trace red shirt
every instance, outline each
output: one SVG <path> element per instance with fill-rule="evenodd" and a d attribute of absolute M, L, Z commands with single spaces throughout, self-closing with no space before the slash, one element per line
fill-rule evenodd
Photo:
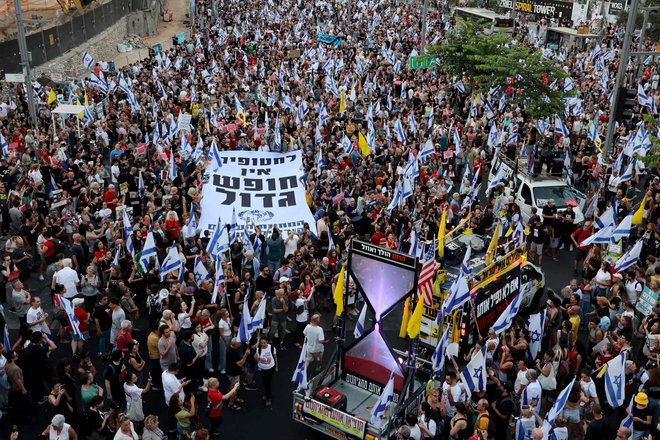
<path fill-rule="evenodd" d="M 78 327 L 81 332 L 85 332 L 89 330 L 89 325 L 87 322 L 89 318 L 89 314 L 83 309 L 79 307 L 75 307 L 77 308 L 74 308 L 74 316 L 77 318 L 78 322 Z"/>
<path fill-rule="evenodd" d="M 120 329 L 117 335 L 116 344 L 116 349 L 118 350 L 122 350 L 127 349 L 129 343 L 133 341 L 133 339 L 130 333 L 126 332 L 122 329 Z"/>
<path fill-rule="evenodd" d="M 220 417 L 222 414 L 222 407 L 221 403 L 224 397 L 224 395 L 218 390 L 208 389 L 208 399 L 210 411 L 209 412 L 209 417 L 212 418 Z"/>
<path fill-rule="evenodd" d="M 582 228 L 580 228 L 575 231 L 572 235 L 576 240 L 578 244 L 578 249 L 585 251 L 589 250 L 590 246 L 590 245 L 583 246 L 579 246 L 580 243 L 590 237 L 592 234 L 589 230 L 585 230 Z"/>

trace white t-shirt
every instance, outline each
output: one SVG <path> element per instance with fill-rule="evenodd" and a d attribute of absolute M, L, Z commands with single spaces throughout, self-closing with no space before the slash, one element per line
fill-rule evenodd
<path fill-rule="evenodd" d="M 232 330 L 230 324 L 226 321 L 222 319 L 221 319 L 218 324 L 221 333 L 225 338 L 226 339 L 230 338 L 232 334 Z M 226 342 L 230 342 L 229 340 Z"/>
<path fill-rule="evenodd" d="M 534 406 L 537 413 L 539 413 L 541 404 L 542 388 L 540 383 L 537 381 L 535 382 L 530 382 L 525 388 L 522 394 L 521 402 L 521 406 L 526 405 Z"/>
<path fill-rule="evenodd" d="M 637 280 L 634 280 L 625 282 L 625 288 L 628 302 L 635 305 L 638 300 L 638 294 L 641 294 L 643 287 L 642 283 Z"/>
<path fill-rule="evenodd" d="M 611 279 L 611 275 L 609 272 L 602 270 L 604 269 L 599 269 L 595 277 L 595 279 L 599 284 L 609 284 L 609 283 Z"/>
<path fill-rule="evenodd" d="M 455 386 L 451 387 L 451 392 L 454 403 L 461 401 L 466 402 L 470 394 L 463 384 L 462 382 L 458 382 Z M 452 417 L 455 415 L 455 411 L 450 402 L 448 395 L 448 390 L 450 389 L 450 385 L 445 381 L 442 386 L 442 394 L 445 400 L 445 407 L 448 417 Z"/>
<path fill-rule="evenodd" d="M 303 332 L 306 337 L 307 349 L 309 353 L 322 353 L 324 350 L 324 345 L 320 342 L 324 340 L 324 332 L 322 327 L 318 326 L 313 326 L 312 324 L 308 324 L 303 331 Z"/>
<path fill-rule="evenodd" d="M 291 254 L 295 254 L 296 251 L 300 240 L 300 236 L 297 234 L 287 237 L 285 244 L 285 251 L 284 255 L 286 256 Z"/>
<path fill-rule="evenodd" d="M 421 440 L 421 437 L 422 433 L 420 427 L 416 425 L 411 427 L 409 425 L 410 431 L 410 436 L 409 438 L 413 440 Z"/>
<path fill-rule="evenodd" d="M 30 307 L 27 312 L 26 319 L 27 323 L 31 324 L 42 319 L 44 317 L 44 313 L 41 307 L 39 307 L 36 309 Z M 51 333 L 47 323 L 45 321 L 41 323 L 31 326 L 33 332 L 39 331 L 50 335 Z"/>
<path fill-rule="evenodd" d="M 275 350 L 270 344 L 265 348 L 259 347 L 258 352 L 258 366 L 259 370 L 268 370 L 275 367 L 275 360 L 274 358 Z"/>
<path fill-rule="evenodd" d="M 164 395 L 167 406 L 172 396 L 176 393 L 180 386 L 180 382 L 178 378 L 173 374 L 167 371 L 164 371 L 161 376 L 162 379 Z M 178 393 L 180 399 L 184 399 L 184 393 L 182 388 Z"/>
<path fill-rule="evenodd" d="M 195 333 L 193 337 L 192 345 L 195 351 L 198 356 L 202 356 L 207 355 L 208 345 L 201 346 L 208 343 L 209 338 L 207 334 L 203 332 L 198 333 Z"/>
<path fill-rule="evenodd" d="M 514 392 L 517 394 L 522 386 L 526 386 L 529 382 L 529 381 L 526 377 L 527 370 L 523 371 L 519 370 L 516 376 L 516 378 L 514 384 Z"/>
<path fill-rule="evenodd" d="M 177 318 L 179 323 L 179 328 L 182 329 L 188 329 L 191 327 L 192 323 L 191 318 L 187 313 L 183 312 L 179 313 Z"/>
<path fill-rule="evenodd" d="M 295 305 L 296 309 L 302 306 L 304 311 L 300 313 L 296 315 L 296 322 L 307 322 L 308 320 L 308 313 L 307 304 L 304 299 L 300 295 L 296 301 L 295 300 Z"/>
<path fill-rule="evenodd" d="M 591 398 L 597 397 L 596 387 L 593 381 L 586 382 L 581 380 L 580 383 L 582 389 L 581 394 L 582 397 L 586 397 Z M 585 402 L 580 401 L 580 406 L 584 406 Z"/>
<path fill-rule="evenodd" d="M 64 288 L 64 297 L 68 299 L 74 297 L 79 294 L 76 286 L 80 281 L 80 280 L 76 271 L 69 267 L 65 267 L 58 271 L 54 274 L 55 282 L 63 286 Z"/>
<path fill-rule="evenodd" d="M 131 385 L 124 383 L 124 391 L 126 396 L 127 412 L 133 401 L 142 400 L 142 391 L 144 391 L 135 384 Z"/>
<path fill-rule="evenodd" d="M 420 416 L 418 420 L 419 424 L 423 426 L 425 426 L 426 430 L 430 432 L 430 436 L 432 439 L 435 435 L 437 430 L 437 426 L 436 422 L 432 419 L 425 416 Z"/>

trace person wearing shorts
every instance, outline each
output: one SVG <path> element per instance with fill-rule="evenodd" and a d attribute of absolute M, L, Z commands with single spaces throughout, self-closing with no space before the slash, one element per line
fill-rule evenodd
<path fill-rule="evenodd" d="M 577 275 L 578 273 L 578 265 L 585 259 L 589 252 L 591 245 L 588 244 L 582 247 L 580 244 L 581 243 L 592 235 L 592 221 L 585 221 L 583 226 L 575 230 L 571 235 L 571 240 L 575 245 L 577 250 L 576 255 L 574 261 L 574 274 Z"/>
<path fill-rule="evenodd" d="M 541 265 L 542 258 L 543 252 L 543 246 L 545 238 L 545 231 L 544 227 L 541 223 L 541 218 L 535 215 L 530 221 L 530 250 L 529 248 L 530 255 L 529 260 L 533 262 L 535 256 L 538 256 L 538 265 Z"/>

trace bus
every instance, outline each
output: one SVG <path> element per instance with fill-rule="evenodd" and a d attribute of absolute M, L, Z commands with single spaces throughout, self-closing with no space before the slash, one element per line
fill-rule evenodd
<path fill-rule="evenodd" d="M 456 7 L 454 10 L 456 16 L 468 20 L 483 21 L 486 25 L 485 30 L 488 34 L 496 31 L 503 32 L 513 32 L 513 20 L 505 16 L 496 13 L 496 12 L 483 8 L 478 8 Z"/>

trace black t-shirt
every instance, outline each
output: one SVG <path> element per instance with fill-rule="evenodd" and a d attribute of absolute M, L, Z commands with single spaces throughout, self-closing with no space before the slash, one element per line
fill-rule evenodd
<path fill-rule="evenodd" d="M 555 205 L 551 207 L 547 205 L 545 206 L 544 206 L 542 211 L 543 217 L 543 224 L 548 227 L 553 227 L 555 222 L 555 220 L 546 218 L 545 216 L 553 216 L 557 213 L 557 209 Z"/>
<path fill-rule="evenodd" d="M 105 331 L 111 328 L 112 321 L 109 307 L 100 305 L 96 306 L 93 312 L 93 318 L 99 320 L 99 324 L 101 331 Z"/>
<path fill-rule="evenodd" d="M 125 394 L 123 388 L 123 384 L 119 377 L 125 376 L 126 364 L 121 360 L 119 365 L 117 365 L 113 362 L 107 365 L 104 372 L 104 380 L 107 380 L 110 384 L 111 389 L 112 393 L 112 397 L 114 402 L 123 402 L 125 399 Z"/>
<path fill-rule="evenodd" d="M 179 354 L 182 367 L 187 370 L 193 367 L 187 365 L 191 364 L 196 355 L 196 353 L 192 345 L 186 344 L 185 342 L 181 342 L 179 346 Z"/>
<path fill-rule="evenodd" d="M 48 356 L 49 349 L 46 344 L 38 344 L 30 343 L 27 347 L 25 352 L 28 360 L 25 364 L 30 366 L 26 369 L 31 372 L 33 378 L 44 378 L 46 367 L 48 364 Z"/>
<path fill-rule="evenodd" d="M 532 242 L 537 244 L 541 244 L 544 242 L 544 238 L 545 234 L 544 231 L 544 227 L 541 225 L 532 224 L 530 227 L 530 233 L 529 237 Z"/>
<path fill-rule="evenodd" d="M 637 417 L 643 420 L 646 420 L 648 416 L 652 416 L 654 414 L 648 406 L 644 407 L 646 408 L 641 409 L 637 407 L 637 404 L 633 404 L 632 413 L 633 417 Z M 646 431 L 651 429 L 651 425 L 646 424 L 635 421 L 633 421 L 633 429 L 635 430 Z"/>
<path fill-rule="evenodd" d="M 608 420 L 604 417 L 599 420 L 594 420 L 589 424 L 586 435 L 585 440 L 599 440 L 609 438 L 611 438 Z"/>
<path fill-rule="evenodd" d="M 234 348 L 230 346 L 227 348 L 226 355 L 226 372 L 228 376 L 239 376 L 243 368 L 235 364 L 242 359 L 243 352 L 241 348 Z"/>

